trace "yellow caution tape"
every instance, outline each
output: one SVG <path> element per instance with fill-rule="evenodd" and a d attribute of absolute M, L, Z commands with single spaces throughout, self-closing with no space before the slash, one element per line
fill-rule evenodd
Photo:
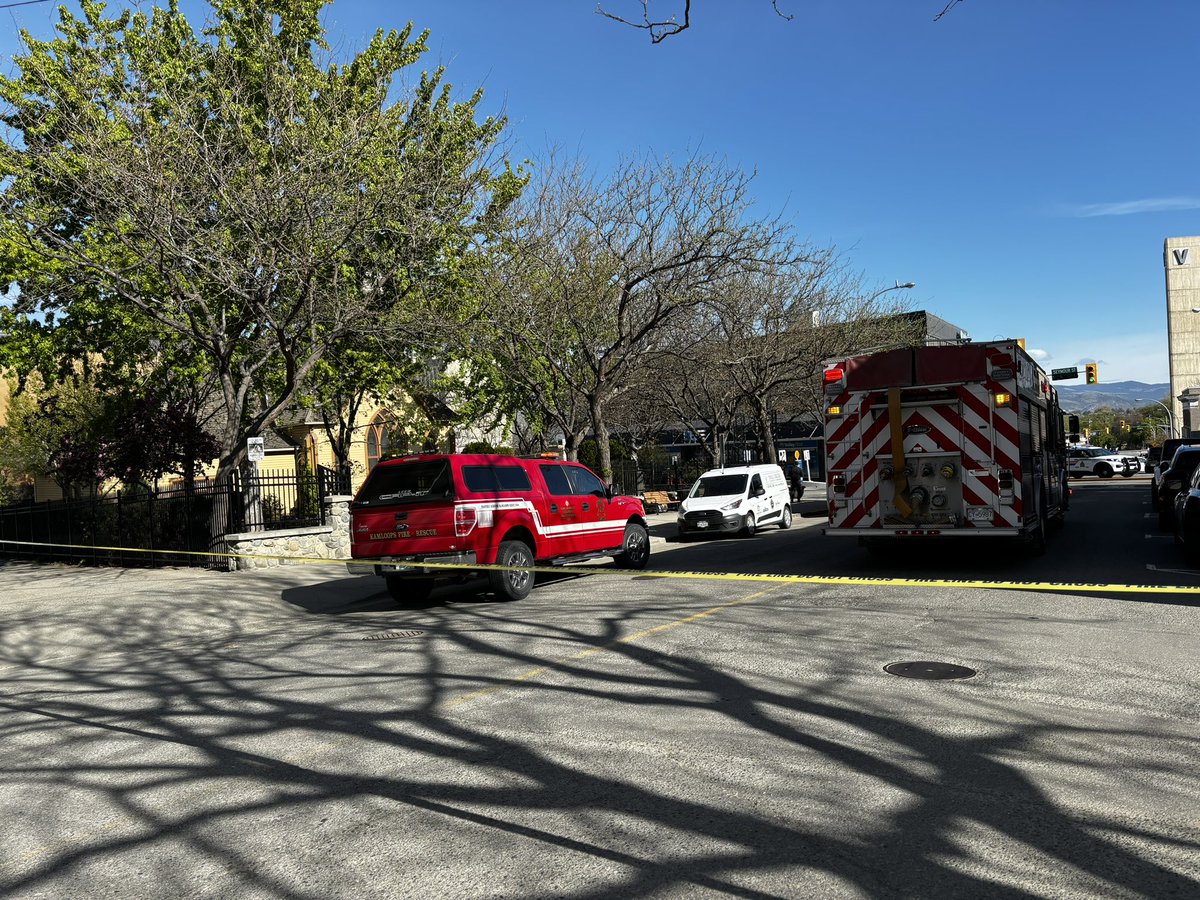
<path fill-rule="evenodd" d="M 1137 585 L 1106 583 L 1078 583 L 1019 581 L 994 581 L 974 579 L 933 579 L 857 576 L 837 576 L 689 571 L 663 571 L 623 569 L 617 571 L 639 578 L 674 579 L 854 586 L 936 587 L 973 588 L 997 590 L 1025 590 L 1059 592 L 1099 592 L 1186 595 L 1200 595 L 1200 586 L 1162 585 Z M 278 560 L 294 564 L 343 566 L 349 562 L 365 566 L 379 564 L 380 560 L 365 558 L 328 558 L 270 554 L 227 553 L 214 551 L 193 551 L 43 543 L 0 539 L 0 544 L 58 549 L 206 557 L 229 559 Z M 536 573 L 593 575 L 614 570 L 593 567 L 541 566 L 519 567 L 477 564 L 420 562 L 408 563 L 388 560 L 384 564 L 424 569 L 454 571 L 519 571 Z"/>

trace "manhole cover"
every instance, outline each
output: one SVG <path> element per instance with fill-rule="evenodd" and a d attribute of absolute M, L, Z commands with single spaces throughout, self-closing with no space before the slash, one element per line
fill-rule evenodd
<path fill-rule="evenodd" d="M 915 661 L 888 664 L 883 668 L 886 672 L 900 677 L 930 680 L 944 680 L 969 678 L 977 674 L 975 670 L 962 666 L 942 662 L 928 661 Z"/>
<path fill-rule="evenodd" d="M 378 633 L 366 636 L 360 639 L 366 641 L 375 641 L 392 640 L 418 636 L 424 633 L 422 630 L 398 630 Z"/>

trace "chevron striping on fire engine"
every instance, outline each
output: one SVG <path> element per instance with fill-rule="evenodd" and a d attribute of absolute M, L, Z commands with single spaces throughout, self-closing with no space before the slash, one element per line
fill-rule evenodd
<path fill-rule="evenodd" d="M 826 445 L 829 488 L 829 534 L 856 535 L 871 541 L 962 534 L 1022 535 L 1042 541 L 1047 520 L 1061 518 L 1066 508 L 1065 441 L 1057 393 L 1046 374 L 1015 340 L 895 349 L 851 358 L 826 370 Z"/>

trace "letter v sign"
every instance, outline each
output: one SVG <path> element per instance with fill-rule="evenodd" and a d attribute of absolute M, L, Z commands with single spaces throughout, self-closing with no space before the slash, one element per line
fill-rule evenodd
<path fill-rule="evenodd" d="M 1172 251 L 1174 256 L 1175 262 L 1177 266 L 1184 266 L 1188 264 L 1190 248 L 1179 248 Z"/>

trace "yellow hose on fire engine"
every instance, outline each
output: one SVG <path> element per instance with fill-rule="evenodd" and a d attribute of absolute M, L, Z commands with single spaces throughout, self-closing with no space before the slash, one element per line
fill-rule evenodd
<path fill-rule="evenodd" d="M 906 467 L 903 444 L 903 431 L 901 417 L 901 406 L 900 387 L 890 387 L 888 394 L 888 411 L 893 461 L 893 476 L 894 492 L 893 503 L 903 519 L 908 519 L 912 512 L 912 508 L 904 495 L 908 487 Z"/>

